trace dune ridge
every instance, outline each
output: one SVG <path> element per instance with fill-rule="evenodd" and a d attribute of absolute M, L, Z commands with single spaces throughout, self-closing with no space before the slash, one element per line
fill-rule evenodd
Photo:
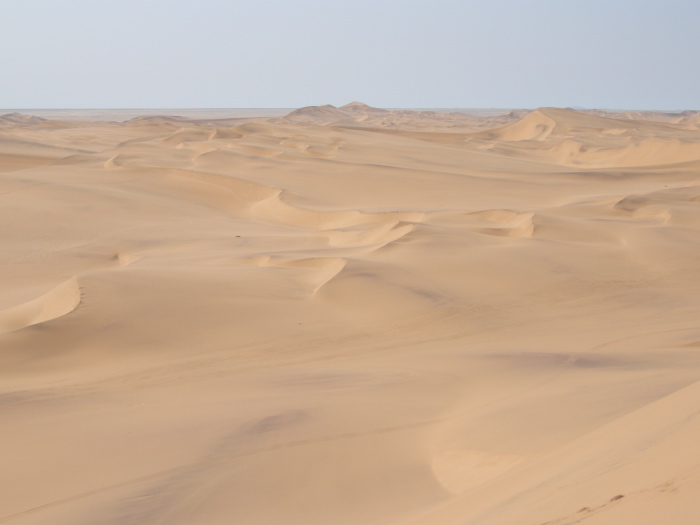
<path fill-rule="evenodd" d="M 81 291 L 77 278 L 72 278 L 54 288 L 37 298 L 16 306 L 0 310 L 0 332 L 6 332 L 20 329 L 50 321 L 69 314 L 78 307 L 81 301 Z"/>
<path fill-rule="evenodd" d="M 0 468 L 5 475 L 0 498 L 0 522 L 20 525 L 217 524 L 454 525 L 692 523 L 699 511 L 700 465 L 696 400 L 700 383 L 697 262 L 700 256 L 700 135 L 697 112 L 614 112 L 552 108 L 510 111 L 494 116 L 383 109 L 353 102 L 342 106 L 311 106 L 283 116 L 225 119 L 151 115 L 122 122 L 32 119 L 21 115 L 0 116 L 0 264 Z"/>

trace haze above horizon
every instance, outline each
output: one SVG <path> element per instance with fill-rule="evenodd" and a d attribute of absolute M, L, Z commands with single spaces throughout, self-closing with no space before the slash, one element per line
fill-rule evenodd
<path fill-rule="evenodd" d="M 700 70 L 697 66 L 700 35 L 694 25 L 700 17 L 700 4 L 683 0 L 661 3 L 648 0 L 636 2 L 634 10 L 622 0 L 560 2 L 541 0 L 526 3 L 498 0 L 489 3 L 449 0 L 400 2 L 384 0 L 331 3 L 313 0 L 290 3 L 279 0 L 243 1 L 203 0 L 195 4 L 183 0 L 115 1 L 66 0 L 60 3 L 48 0 L 0 1 L 5 28 L 0 35 L 0 57 L 5 65 L 0 86 L 1 108 L 292 108 L 329 103 L 338 106 L 353 100 L 384 108 L 533 108 L 545 106 L 653 110 L 699 109 Z"/>

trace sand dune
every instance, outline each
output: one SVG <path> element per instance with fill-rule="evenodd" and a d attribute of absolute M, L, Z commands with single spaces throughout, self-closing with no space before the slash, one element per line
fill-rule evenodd
<path fill-rule="evenodd" d="M 497 117 L 481 117 L 460 112 L 442 113 L 432 111 L 388 110 L 372 107 L 356 101 L 340 107 L 329 105 L 304 107 L 294 111 L 283 117 L 270 119 L 271 122 L 280 123 L 307 124 L 327 126 L 341 126 L 412 130 L 421 130 L 426 129 L 433 131 L 437 128 L 443 128 L 465 130 L 475 130 L 484 127 L 491 128 L 499 124 L 504 124 L 516 121 L 529 112 L 511 111 Z"/>
<path fill-rule="evenodd" d="M 495 129 L 473 133 L 468 140 L 476 149 L 529 159 L 536 158 L 544 162 L 577 167 L 582 169 L 673 164 L 700 160 L 700 149 L 695 138 L 695 130 L 691 130 L 687 124 L 681 125 L 668 122 L 653 122 L 639 119 L 615 118 L 608 116 L 591 115 L 557 108 L 542 108 L 531 113 L 517 121 Z"/>
<path fill-rule="evenodd" d="M 13 126 L 13 127 L 25 125 L 31 125 L 40 123 L 45 121 L 45 119 L 39 117 L 21 114 L 21 113 L 14 112 L 8 114 L 0 115 L 0 126 Z"/>
<path fill-rule="evenodd" d="M 0 523 L 88 525 L 148 524 L 523 525 L 692 523 L 700 511 L 697 400 L 700 381 L 697 262 L 700 257 L 700 135 L 697 112 L 653 113 L 542 108 L 493 116 L 381 109 L 357 103 L 301 108 L 284 117 L 219 119 L 149 116 L 118 123 L 35 119 L 16 114 L 0 117 L 1 280 L 0 297 L 0 468 L 4 474 L 0 499 Z"/>

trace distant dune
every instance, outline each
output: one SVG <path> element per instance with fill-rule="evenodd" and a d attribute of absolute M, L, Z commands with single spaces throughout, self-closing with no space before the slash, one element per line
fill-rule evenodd
<path fill-rule="evenodd" d="M 0 468 L 3 472 L 0 523 L 23 525 L 167 524 L 172 525 L 573 525 L 693 524 L 700 513 L 700 425 L 697 402 L 700 391 L 700 113 L 555 109 L 511 110 L 495 116 L 385 109 L 354 103 L 301 108 L 284 115 L 144 115 L 118 122 L 48 119 L 14 113 L 0 116 L 0 375 Z"/>
<path fill-rule="evenodd" d="M 482 126 L 492 127 L 497 124 L 511 122 L 526 114 L 519 111 L 511 111 L 499 117 L 484 117 L 458 112 L 447 113 L 434 111 L 402 110 L 388 110 L 369 106 L 361 102 L 353 102 L 337 108 L 331 105 L 305 107 L 294 111 L 283 117 L 271 119 L 272 122 L 281 123 L 310 124 L 328 126 L 355 126 L 391 129 L 419 129 L 456 128 L 467 130 L 478 129 Z"/>
<path fill-rule="evenodd" d="M 27 115 L 15 112 L 15 113 L 0 115 L 0 126 L 16 126 L 37 124 L 42 122 L 46 120 L 39 117 Z"/>

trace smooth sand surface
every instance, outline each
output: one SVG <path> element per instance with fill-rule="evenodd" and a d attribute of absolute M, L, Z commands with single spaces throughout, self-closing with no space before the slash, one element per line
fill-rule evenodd
<path fill-rule="evenodd" d="M 0 524 L 25 525 L 544 525 L 646 525 L 695 523 L 700 515 L 700 124 L 697 112 L 667 114 L 583 112 L 549 108 L 490 117 L 453 113 L 386 111 L 357 104 L 303 108 L 286 116 L 230 121 L 149 116 L 120 123 L 48 120 L 16 114 L 0 116 Z"/>

